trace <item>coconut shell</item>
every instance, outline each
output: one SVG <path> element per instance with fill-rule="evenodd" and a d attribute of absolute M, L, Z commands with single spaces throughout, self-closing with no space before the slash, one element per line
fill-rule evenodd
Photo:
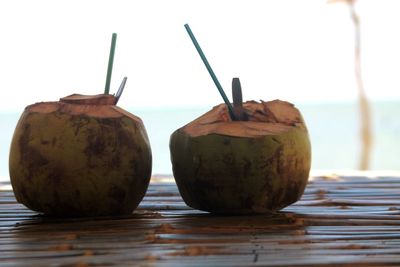
<path fill-rule="evenodd" d="M 308 132 L 301 114 L 291 103 L 276 100 L 274 101 L 258 103 L 253 101 L 244 103 L 244 109 L 249 121 L 231 121 L 225 105 L 221 104 L 199 118 L 174 132 L 171 136 L 170 143 L 171 158 L 174 176 L 180 192 L 186 204 L 193 208 L 214 213 L 246 214 L 257 213 L 267 213 L 279 210 L 297 201 L 302 196 L 308 179 L 311 162 L 311 147 Z"/>
<path fill-rule="evenodd" d="M 141 119 L 115 106 L 115 98 L 110 95 L 87 96 L 73 95 L 62 99 L 58 102 L 44 102 L 31 105 L 27 107 L 21 116 L 14 133 L 11 145 L 9 164 L 11 182 L 17 200 L 29 208 L 48 215 L 61 216 L 102 216 L 130 214 L 138 205 L 144 196 L 148 186 L 151 174 L 152 158 L 151 151 L 146 131 Z"/>

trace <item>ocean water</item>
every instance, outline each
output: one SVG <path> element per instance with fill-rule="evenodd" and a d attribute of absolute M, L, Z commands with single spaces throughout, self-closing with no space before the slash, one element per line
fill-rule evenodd
<path fill-rule="evenodd" d="M 360 144 L 359 135 L 359 120 L 358 107 L 356 103 L 326 103 L 322 104 L 296 104 L 301 111 L 309 129 L 312 146 L 312 170 L 352 170 L 358 168 Z M 198 108 L 184 108 L 174 109 L 170 108 L 158 109 L 131 108 L 127 110 L 142 118 L 149 136 L 153 155 L 153 174 L 172 174 L 169 151 L 169 138 L 172 132 L 209 110 L 212 107 L 200 107 Z M 373 132 L 374 136 L 371 163 L 371 170 L 400 170 L 400 102 L 373 102 L 372 108 Z M 8 113 L 2 112 L 0 116 L 0 181 L 9 180 L 8 165 L 8 157 L 10 144 L 13 132 L 20 115 L 19 113 Z"/>

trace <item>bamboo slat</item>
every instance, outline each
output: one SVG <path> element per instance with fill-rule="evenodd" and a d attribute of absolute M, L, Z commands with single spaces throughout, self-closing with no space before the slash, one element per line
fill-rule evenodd
<path fill-rule="evenodd" d="M 280 212 L 272 215 L 244 216 L 215 216 L 187 207 L 182 200 L 173 182 L 156 182 L 151 184 L 145 197 L 137 210 L 131 215 L 112 218 L 73 218 L 67 219 L 43 217 L 17 203 L 8 184 L 0 184 L 0 258 L 0 266 L 253 266 L 400 266 L 400 177 L 376 177 L 372 179 L 362 176 L 341 176 L 334 179 L 323 177 L 312 177 L 301 200 Z"/>

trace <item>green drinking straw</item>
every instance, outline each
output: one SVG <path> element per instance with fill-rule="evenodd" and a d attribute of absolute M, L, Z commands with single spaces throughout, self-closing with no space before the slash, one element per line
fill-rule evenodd
<path fill-rule="evenodd" d="M 226 95 L 216 76 L 211 67 L 200 46 L 197 41 L 188 24 L 184 25 L 191 39 L 199 54 L 205 65 L 215 84 L 224 101 L 228 108 L 230 116 L 232 120 L 236 120 L 236 116 L 235 116 L 233 107 Z"/>
<path fill-rule="evenodd" d="M 110 51 L 108 65 L 106 81 L 105 87 L 104 94 L 109 94 L 111 80 L 113 64 L 115 51 L 117 35 L 118 34 L 114 33 L 112 35 L 112 39 Z"/>

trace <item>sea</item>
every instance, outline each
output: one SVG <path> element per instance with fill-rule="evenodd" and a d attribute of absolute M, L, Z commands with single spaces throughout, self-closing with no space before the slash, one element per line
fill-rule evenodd
<path fill-rule="evenodd" d="M 360 155 L 360 119 L 358 106 L 357 102 L 344 102 L 342 103 L 310 103 L 296 104 L 302 113 L 308 128 L 312 145 L 312 170 L 358 170 Z M 169 138 L 174 131 L 208 111 L 211 107 L 189 107 L 185 108 L 125 108 L 130 112 L 142 118 L 149 136 L 153 157 L 153 175 L 167 175 L 172 174 L 169 149 Z M 373 136 L 373 145 L 370 163 L 370 170 L 381 170 L 400 171 L 400 101 L 377 101 L 371 103 Z M 0 181 L 9 181 L 8 160 L 11 139 L 20 114 L 15 112 L 0 112 Z"/>

